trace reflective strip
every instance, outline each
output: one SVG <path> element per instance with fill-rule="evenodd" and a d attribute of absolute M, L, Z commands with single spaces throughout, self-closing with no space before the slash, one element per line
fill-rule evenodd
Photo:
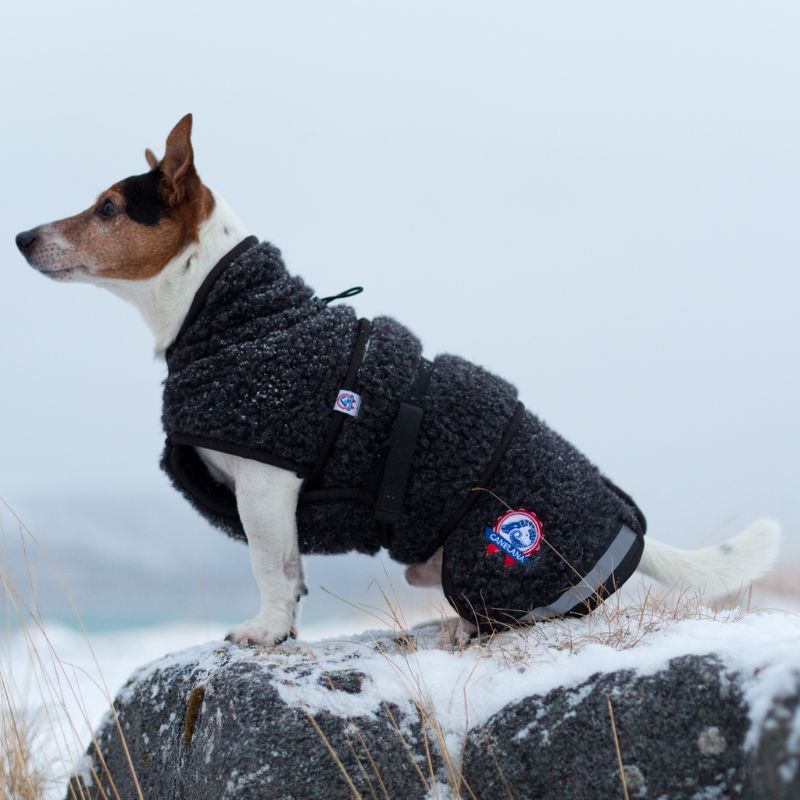
<path fill-rule="evenodd" d="M 619 566 L 637 541 L 637 534 L 624 524 L 609 547 L 586 576 L 576 585 L 571 587 L 562 594 L 550 605 L 534 609 L 519 620 L 521 622 L 541 621 L 563 615 L 576 606 L 586 602 L 589 598 L 597 593 L 613 574 L 615 567 Z"/>

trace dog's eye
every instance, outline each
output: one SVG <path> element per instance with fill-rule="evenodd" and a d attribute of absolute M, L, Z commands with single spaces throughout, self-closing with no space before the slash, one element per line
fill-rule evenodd
<path fill-rule="evenodd" d="M 106 218 L 110 218 L 116 215 L 117 209 L 114 203 L 110 199 L 104 201 L 99 207 L 97 212 L 100 217 Z"/>

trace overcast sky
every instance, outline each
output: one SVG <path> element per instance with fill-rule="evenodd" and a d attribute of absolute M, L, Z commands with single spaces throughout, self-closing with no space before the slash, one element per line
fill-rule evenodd
<path fill-rule="evenodd" d="M 2 92 L 0 235 L 0 494 L 23 511 L 59 493 L 116 495 L 135 488 L 165 503 L 183 504 L 158 471 L 161 363 L 153 361 L 151 336 L 135 311 L 113 296 L 91 287 L 51 283 L 27 267 L 12 243 L 15 232 L 84 209 L 107 184 L 145 169 L 144 147 L 160 152 L 169 129 L 187 111 L 194 112 L 196 163 L 202 178 L 229 201 L 252 232 L 281 246 L 289 266 L 324 295 L 361 283 L 367 289 L 354 303 L 361 315 L 393 314 L 421 335 L 427 354 L 459 352 L 514 381 L 527 405 L 582 449 L 642 505 L 654 536 L 680 544 L 715 542 L 763 514 L 782 519 L 792 539 L 798 530 L 800 208 L 800 6 L 792 2 L 648 3 L 404 2 L 4 3 L 0 9 L 0 85 Z"/>

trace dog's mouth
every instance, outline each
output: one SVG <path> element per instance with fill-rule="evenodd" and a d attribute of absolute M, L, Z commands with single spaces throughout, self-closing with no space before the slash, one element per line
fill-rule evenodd
<path fill-rule="evenodd" d="M 81 262 L 77 263 L 65 263 L 64 252 L 43 251 L 25 254 L 26 260 L 31 267 L 41 274 L 53 280 L 67 280 L 76 275 L 89 273 L 87 265 Z"/>
<path fill-rule="evenodd" d="M 41 274 L 53 280 L 60 281 L 67 280 L 74 275 L 88 270 L 85 265 L 76 265 L 59 267 L 41 266 L 32 262 L 28 263 Z"/>
<path fill-rule="evenodd" d="M 40 273 L 54 280 L 67 280 L 77 274 L 89 272 L 88 266 L 80 259 L 77 251 L 56 232 L 52 231 L 52 226 L 46 225 L 18 234 L 16 241 L 18 248 L 29 265 Z"/>

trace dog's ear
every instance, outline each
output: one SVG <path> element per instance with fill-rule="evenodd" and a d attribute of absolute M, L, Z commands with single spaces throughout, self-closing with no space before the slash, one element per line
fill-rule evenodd
<path fill-rule="evenodd" d="M 147 162 L 151 169 L 156 169 L 159 164 L 158 160 L 154 154 L 153 151 L 148 148 L 145 151 L 145 157 Z"/>
<path fill-rule="evenodd" d="M 162 188 L 166 202 L 171 206 L 176 206 L 184 200 L 194 184 L 196 176 L 193 160 L 193 150 L 191 141 L 192 115 L 187 113 L 174 127 L 167 138 L 165 155 L 160 165 L 163 173 Z"/>

